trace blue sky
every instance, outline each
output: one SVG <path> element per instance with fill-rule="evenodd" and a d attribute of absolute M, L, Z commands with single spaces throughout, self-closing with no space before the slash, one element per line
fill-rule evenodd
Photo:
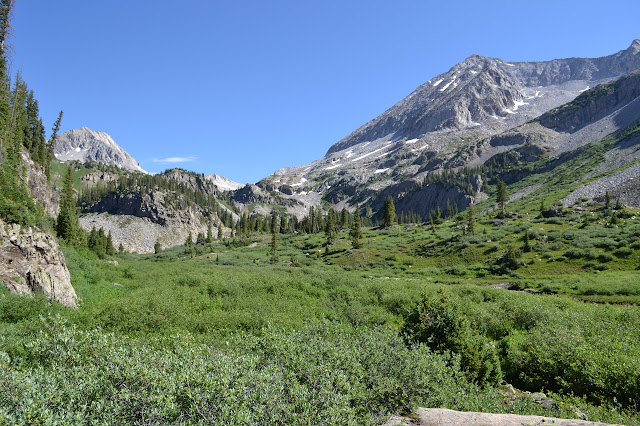
<path fill-rule="evenodd" d="M 20 70 L 39 101 L 42 117 L 49 131 L 60 109 L 64 110 L 62 131 L 84 126 L 108 133 L 147 170 L 155 173 L 175 166 L 205 174 L 216 173 L 242 183 L 253 183 L 282 167 L 303 165 L 323 156 L 330 146 L 408 95 L 413 89 L 474 53 L 510 61 L 543 60 L 565 57 L 601 57 L 626 48 L 640 35 L 638 1 L 591 2 L 582 0 L 521 2 L 507 1 L 326 1 L 111 0 L 18 0 L 14 16 L 12 71 Z"/>

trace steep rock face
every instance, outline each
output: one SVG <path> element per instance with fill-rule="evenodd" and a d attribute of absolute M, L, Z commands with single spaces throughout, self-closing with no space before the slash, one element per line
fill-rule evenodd
<path fill-rule="evenodd" d="M 514 62 L 512 73 L 514 77 L 530 87 L 558 85 L 573 80 L 598 81 L 615 78 L 640 68 L 640 40 L 634 40 L 630 47 L 615 54 L 599 58 L 577 58 L 559 59 L 541 62 Z"/>
<path fill-rule="evenodd" d="M 82 162 L 93 161 L 119 167 L 126 170 L 143 172 L 146 173 L 135 159 L 117 144 L 108 134 L 83 127 L 82 128 L 70 130 L 58 136 L 54 152 L 55 156 L 62 161 L 78 160 Z"/>
<path fill-rule="evenodd" d="M 635 71 L 610 83 L 600 85 L 578 96 L 574 101 L 552 110 L 540 116 L 540 123 L 544 126 L 559 131 L 574 132 L 586 125 L 602 118 L 625 105 L 630 103 L 640 96 L 640 71 Z"/>
<path fill-rule="evenodd" d="M 8 224 L 0 219 L 0 279 L 12 292 L 20 294 L 30 294 L 41 292 L 64 305 L 75 308 L 77 299 L 76 293 L 72 286 L 69 272 L 66 266 L 65 259 L 54 237 L 34 227 L 22 227 L 16 224 Z"/>
<path fill-rule="evenodd" d="M 59 198 L 58 193 L 54 190 L 52 185 L 48 182 L 42 167 L 36 166 L 27 153 L 23 151 L 22 159 L 24 164 L 26 165 L 26 173 L 25 175 L 28 189 L 32 199 L 43 206 L 44 212 L 50 216 L 55 217 L 59 210 Z"/>

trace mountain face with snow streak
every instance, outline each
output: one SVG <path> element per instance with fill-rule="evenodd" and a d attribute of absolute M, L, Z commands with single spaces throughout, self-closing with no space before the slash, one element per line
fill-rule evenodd
<path fill-rule="evenodd" d="M 93 161 L 118 167 L 126 170 L 146 173 L 132 156 L 123 149 L 106 133 L 92 130 L 86 127 L 67 131 L 57 137 L 54 152 L 55 157 L 59 160 L 64 161 L 68 161 L 77 160 L 83 162 Z"/>
<path fill-rule="evenodd" d="M 214 174 L 207 175 L 204 177 L 214 183 L 219 190 L 224 191 L 231 191 L 243 188 L 245 185 L 233 181 L 225 177 L 218 175 L 214 173 Z"/>
<path fill-rule="evenodd" d="M 437 206 L 443 207 L 448 198 L 462 209 L 474 201 L 470 195 L 443 188 L 424 189 L 418 199 L 410 199 L 429 174 L 466 167 L 481 166 L 497 155 L 512 150 L 522 150 L 513 155 L 555 155 L 622 129 L 637 115 L 633 77 L 602 89 L 601 84 L 608 84 L 640 68 L 640 40 L 635 40 L 628 48 L 615 54 L 599 58 L 572 58 L 538 62 L 507 62 L 500 59 L 473 55 L 444 73 L 433 78 L 382 114 L 331 146 L 324 157 L 304 166 L 285 167 L 258 183 L 261 187 L 309 206 L 327 202 L 338 208 L 368 204 L 376 210 L 388 194 L 406 203 L 407 208 L 425 214 Z M 475 193 L 482 195 L 483 181 L 471 181 L 470 185 Z M 558 108 L 560 112 L 547 116 L 543 115 Z M 606 95 L 611 89 L 616 96 Z M 531 125 L 539 117 L 539 125 Z M 579 97 L 578 104 L 569 104 Z"/>

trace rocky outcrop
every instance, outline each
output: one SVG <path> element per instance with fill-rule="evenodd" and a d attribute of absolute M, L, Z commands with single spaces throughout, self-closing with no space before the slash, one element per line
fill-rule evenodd
<path fill-rule="evenodd" d="M 32 199 L 43 207 L 45 213 L 53 217 L 57 215 L 59 208 L 59 196 L 47 179 L 43 168 L 37 165 L 32 161 L 27 152 L 23 150 L 22 158 L 25 165 L 26 172 L 25 174 L 27 186 L 30 195 Z"/>
<path fill-rule="evenodd" d="M 482 425 L 505 426 L 520 426 L 524 425 L 537 426 L 547 425 L 551 424 L 559 426 L 602 426 L 607 425 L 604 423 L 592 422 L 584 420 L 552 418 L 539 416 L 507 414 L 497 414 L 474 412 L 463 412 L 440 408 L 419 408 L 411 418 L 394 416 L 382 426 L 398 426 L 402 425 L 425 426 L 455 425 L 478 426 Z"/>
<path fill-rule="evenodd" d="M 66 266 L 65 259 L 55 239 L 52 235 L 34 227 L 22 227 L 16 224 L 8 224 L 0 219 L 0 279 L 13 293 L 24 294 L 42 293 L 66 306 L 76 307 L 77 296 L 71 283 L 70 274 Z"/>
<path fill-rule="evenodd" d="M 640 96 L 640 70 L 624 76 L 613 82 L 600 85 L 579 95 L 574 101 L 552 110 L 540 117 L 540 124 L 557 131 L 574 132 L 588 124 L 604 117 L 632 102 Z"/>

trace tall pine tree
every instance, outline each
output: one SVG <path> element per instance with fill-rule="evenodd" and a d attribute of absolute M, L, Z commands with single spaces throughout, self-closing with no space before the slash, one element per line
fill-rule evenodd
<path fill-rule="evenodd" d="M 56 225 L 56 229 L 57 235 L 69 244 L 74 246 L 83 244 L 85 236 L 83 231 L 80 226 L 76 210 L 76 202 L 74 192 L 74 180 L 71 169 L 69 166 L 64 181 L 60 201 L 60 211 L 57 218 Z"/>

